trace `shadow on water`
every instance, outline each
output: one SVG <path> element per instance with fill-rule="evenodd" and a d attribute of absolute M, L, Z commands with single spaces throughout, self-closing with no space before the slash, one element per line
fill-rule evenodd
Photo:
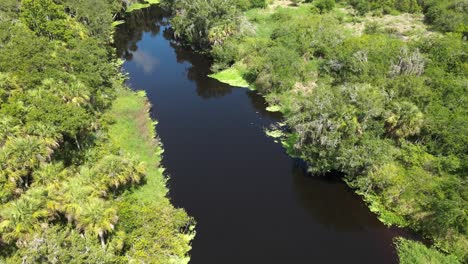
<path fill-rule="evenodd" d="M 268 105 L 265 99 L 255 91 L 249 91 L 251 90 L 247 91 L 247 95 L 249 98 L 253 107 L 260 113 L 263 117 L 272 119 L 273 120 L 278 121 L 282 120 L 282 113 L 280 112 L 271 112 L 266 110 L 266 107 L 268 107 Z"/>
<path fill-rule="evenodd" d="M 281 114 L 266 111 L 266 101 L 255 92 L 226 85 L 208 77 L 211 61 L 173 42 L 165 15 L 157 6 L 133 13 L 126 18 L 126 23 L 116 28 L 115 43 L 118 54 L 126 60 L 124 68 L 129 74 L 131 88 L 145 90 L 154 107 L 152 115 L 160 121 L 157 129 L 165 148 L 163 163 L 171 177 L 169 183 L 171 191 L 170 196 L 175 205 L 185 208 L 197 221 L 197 235 L 193 243 L 191 263 L 209 264 L 234 263 L 396 263 L 397 259 L 392 241 L 398 235 L 409 236 L 405 231 L 395 228 L 387 228 L 372 214 L 360 199 L 337 176 L 313 177 L 307 174 L 303 162 L 288 157 L 280 145 L 264 135 L 264 129 L 282 120 Z"/>
<path fill-rule="evenodd" d="M 118 27 L 116 31 L 115 46 L 117 49 L 117 55 L 122 58 L 128 61 L 133 60 L 146 61 L 143 63 L 151 65 L 156 64 L 149 54 L 142 52 L 138 52 L 138 44 L 142 39 L 144 33 L 150 33 L 151 36 L 157 36 L 163 28 L 163 36 L 170 44 L 176 53 L 176 58 L 178 63 L 182 63 L 186 62 L 189 64 L 187 68 L 187 78 L 195 82 L 197 89 L 197 94 L 203 98 L 220 97 L 224 96 L 232 92 L 233 87 L 219 82 L 213 79 L 207 79 L 207 75 L 210 74 L 211 61 L 202 55 L 188 51 L 185 47 L 179 45 L 172 40 L 172 31 L 167 27 L 168 23 L 166 18 L 167 14 L 157 7 L 143 9 L 132 13 L 125 18 L 125 24 Z M 148 70 L 148 66 L 144 67 Z"/>
<path fill-rule="evenodd" d="M 181 63 L 188 62 L 190 65 L 187 70 L 187 78 L 195 82 L 196 84 L 196 91 L 199 96 L 207 99 L 213 97 L 221 97 L 230 94 L 235 88 L 226 84 L 221 83 L 216 80 L 207 77 L 207 75 L 211 74 L 210 68 L 211 66 L 211 61 L 204 56 L 193 52 L 187 52 L 187 48 L 176 44 L 172 41 L 171 46 L 175 51 L 177 55 L 177 62 Z M 165 35 L 166 39 L 170 39 L 170 35 Z M 166 29 L 166 32 L 170 32 L 170 30 Z"/>

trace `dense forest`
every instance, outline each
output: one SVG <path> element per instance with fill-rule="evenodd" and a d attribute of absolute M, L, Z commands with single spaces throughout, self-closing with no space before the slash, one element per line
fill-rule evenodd
<path fill-rule="evenodd" d="M 464 0 L 439 1 L 435 0 L 360 0 L 338 1 L 331 0 L 281 1 L 249 0 L 164 0 L 161 5 L 172 12 L 173 35 L 182 42 L 212 57 L 214 61 L 212 68 L 220 80 L 241 86 L 248 85 L 266 97 L 272 111 L 279 110 L 284 114 L 283 143 L 289 154 L 307 161 L 311 175 L 321 175 L 332 172 L 342 172 L 344 181 L 360 195 L 385 224 L 414 228 L 430 241 L 430 248 L 418 242 L 401 239 L 396 241 L 402 263 L 455 263 L 468 261 L 468 203 L 467 172 L 468 134 L 467 95 L 468 85 L 467 42 L 468 2 Z"/>
<path fill-rule="evenodd" d="M 126 9 L 121 0 L 94 1 L 90 0 L 2 0 L 0 6 L 0 263 L 186 263 L 191 241 L 193 220 L 181 209 L 174 208 L 166 197 L 167 191 L 163 170 L 159 165 L 162 150 L 154 132 L 154 125 L 148 115 L 149 106 L 143 93 L 132 92 L 123 86 L 125 76 L 120 69 L 121 64 L 112 45 L 113 20 Z"/>

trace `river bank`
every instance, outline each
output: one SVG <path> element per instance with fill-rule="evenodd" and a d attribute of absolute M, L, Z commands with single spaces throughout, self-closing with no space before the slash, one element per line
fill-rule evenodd
<path fill-rule="evenodd" d="M 158 263 L 187 263 L 193 231 L 193 220 L 181 209 L 176 209 L 167 198 L 168 191 L 160 162 L 162 149 L 155 136 L 154 123 L 149 117 L 150 105 L 142 92 L 134 92 L 125 87 L 121 61 L 116 58 L 112 35 L 117 24 L 112 22 L 124 8 L 122 1 L 94 1 L 6 0 L 0 7 L 0 70 L 0 233 L 0 263 L 124 263 L 135 262 Z"/>
<path fill-rule="evenodd" d="M 152 120 L 149 114 L 151 110 L 151 105 L 143 91 L 132 91 L 126 88 L 122 88 L 117 91 L 117 96 L 108 115 L 114 121 L 109 128 L 109 136 L 110 144 L 120 149 L 123 154 L 144 163 L 146 170 L 146 177 L 143 185 L 125 194 L 119 202 L 122 222 L 122 231 L 126 231 L 126 239 L 132 255 L 139 256 L 138 261 L 146 261 L 150 263 L 188 263 L 190 259 L 188 253 L 191 248 L 190 243 L 194 236 L 194 221 L 181 209 L 174 208 L 167 196 L 169 191 L 166 185 L 167 179 L 164 175 L 164 169 L 161 164 L 163 149 L 156 133 L 156 122 Z"/>
<path fill-rule="evenodd" d="M 215 1 L 190 3 L 182 0 L 171 3 L 163 0 L 164 5 L 173 11 L 172 25 L 175 37 L 212 56 L 215 61 L 211 68 L 217 73 L 211 76 L 227 83 L 255 89 L 264 96 L 270 105 L 269 110 L 283 112 L 285 123 L 291 130 L 284 133 L 283 141 L 289 153 L 306 161 L 312 174 L 320 176 L 337 170 L 345 175 L 345 182 L 361 196 L 384 224 L 413 228 L 434 242 L 434 246 L 426 252 L 442 258 L 446 252 L 454 253 L 446 261 L 463 261 L 466 255 L 466 203 L 464 177 L 464 147 L 457 142 L 466 142 L 466 137 L 447 134 L 447 130 L 465 133 L 466 115 L 462 114 L 466 110 L 451 98 L 465 98 L 462 91 L 466 76 L 463 67 L 446 67 L 446 61 L 438 55 L 438 50 L 451 53 L 450 65 L 461 65 L 466 44 L 461 33 L 440 34 L 428 32 L 420 16 L 414 15 L 411 25 L 420 30 L 406 31 L 401 23 L 392 30 L 392 23 L 399 20 L 397 14 L 380 19 L 378 14 L 368 21 L 345 3 L 335 6 L 334 1 L 321 1 L 311 4 L 290 5 L 274 8 L 253 8 L 243 2 L 223 3 Z M 453 79 L 460 81 L 458 86 L 447 85 Z M 267 130 L 270 135 L 281 135 L 278 131 Z M 427 164 L 441 164 L 437 169 Z M 404 246 L 413 245 L 423 246 L 407 242 Z M 436 71 L 445 75 L 431 75 Z M 205 10 L 201 15 L 195 10 Z M 451 122 L 452 117 L 461 122 Z M 411 67 L 403 69 L 403 64 Z"/>
<path fill-rule="evenodd" d="M 170 197 L 176 206 L 185 208 L 197 221 L 197 235 L 192 243 L 191 263 L 310 263 L 311 258 L 319 262 L 338 263 L 345 261 L 376 263 L 394 263 L 398 261 L 392 239 L 397 236 L 410 236 L 403 230 L 385 227 L 367 208 L 357 196 L 335 177 L 309 177 L 302 163 L 289 157 L 281 146 L 265 135 L 265 129 L 282 121 L 281 114 L 267 111 L 267 104 L 263 98 L 254 92 L 221 83 L 208 77 L 212 61 L 188 48 L 179 45 L 172 37 L 167 18 L 161 9 L 153 7 L 136 12 L 117 28 L 115 40 L 118 54 L 126 59 L 123 67 L 129 77 L 128 85 L 136 90 L 144 90 L 154 107 L 151 115 L 159 121 L 158 134 L 164 144 L 165 150 L 162 162 L 169 177 Z"/>

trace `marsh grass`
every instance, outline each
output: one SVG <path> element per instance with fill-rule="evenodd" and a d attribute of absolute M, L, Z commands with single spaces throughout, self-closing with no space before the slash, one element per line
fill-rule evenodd
<path fill-rule="evenodd" d="M 110 126 L 109 133 L 109 137 L 112 144 L 119 147 L 122 152 L 127 155 L 145 163 L 147 170 L 146 184 L 141 186 L 130 194 L 143 201 L 149 200 L 154 201 L 168 200 L 165 197 L 168 191 L 166 187 L 166 180 L 163 174 L 164 169 L 160 167 L 161 155 L 163 151 L 159 141 L 156 138 L 156 134 L 154 124 L 149 115 L 150 105 L 144 93 L 136 93 L 126 89 L 122 89 L 118 91 L 118 95 L 109 114 L 116 121 Z"/>

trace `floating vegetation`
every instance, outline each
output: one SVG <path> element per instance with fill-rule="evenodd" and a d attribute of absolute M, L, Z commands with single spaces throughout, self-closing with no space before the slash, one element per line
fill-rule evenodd
<path fill-rule="evenodd" d="M 125 21 L 123 20 L 117 20 L 113 22 L 112 23 L 112 27 L 117 27 L 117 26 L 125 23 Z"/>
<path fill-rule="evenodd" d="M 240 71 L 236 68 L 232 67 L 217 73 L 209 75 L 209 77 L 210 77 L 224 83 L 228 84 L 232 86 L 247 88 L 251 88 L 250 87 L 249 83 L 245 80 Z"/>
<path fill-rule="evenodd" d="M 265 129 L 265 132 L 267 136 L 274 138 L 280 138 L 284 136 L 284 133 L 280 130 L 272 129 L 274 130 Z"/>
<path fill-rule="evenodd" d="M 160 2 L 160 0 L 145 0 L 144 3 L 134 3 L 129 6 L 126 11 L 126 12 L 130 12 L 141 9 L 146 8 L 150 6 L 155 4 L 159 4 Z"/>
<path fill-rule="evenodd" d="M 281 108 L 282 110 L 281 106 L 277 105 L 270 105 L 272 106 L 268 106 L 266 109 L 267 111 L 272 112 L 281 112 Z"/>

